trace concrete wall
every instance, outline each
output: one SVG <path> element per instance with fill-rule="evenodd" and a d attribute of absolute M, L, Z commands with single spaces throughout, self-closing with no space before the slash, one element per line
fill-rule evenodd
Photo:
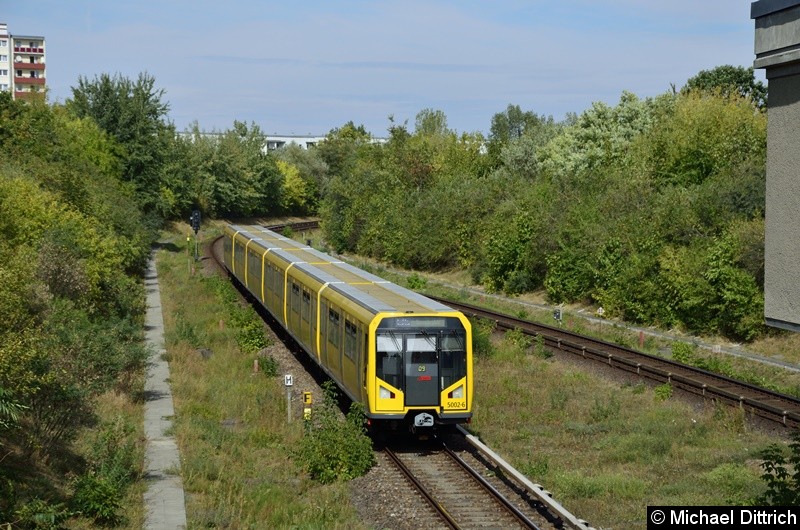
<path fill-rule="evenodd" d="M 765 68 L 768 82 L 768 115 L 765 262 L 765 318 L 768 325 L 800 332 L 800 0 L 761 0 L 751 5 L 751 18 L 755 19 L 755 68 Z"/>

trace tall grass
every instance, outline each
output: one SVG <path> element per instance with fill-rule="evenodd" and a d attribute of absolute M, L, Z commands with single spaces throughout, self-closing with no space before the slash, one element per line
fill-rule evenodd
<path fill-rule="evenodd" d="M 757 456 L 772 440 L 767 435 L 751 429 L 739 411 L 712 405 L 694 406 L 673 398 L 658 399 L 655 391 L 643 385 L 622 384 L 595 377 L 588 371 L 529 354 L 478 357 L 475 368 L 475 416 L 471 427 L 485 442 L 533 480 L 544 484 L 563 505 L 596 527 L 643 528 L 646 505 L 722 505 L 749 502 L 765 491 Z M 501 342 L 514 344 L 517 338 L 512 332 L 511 338 Z"/>
<path fill-rule="evenodd" d="M 181 472 L 186 493 L 188 526 L 192 528 L 361 528 L 349 503 L 347 486 L 342 483 L 322 485 L 308 477 L 294 455 L 304 432 L 300 420 L 288 424 L 283 381 L 264 372 L 253 373 L 254 351 L 264 346 L 264 327 L 254 327 L 249 308 L 236 306 L 233 286 L 198 270 L 193 276 L 186 265 L 187 255 L 182 239 L 176 235 L 174 251 L 160 250 L 157 259 L 173 394 L 176 408 L 175 433 L 181 456 Z"/>

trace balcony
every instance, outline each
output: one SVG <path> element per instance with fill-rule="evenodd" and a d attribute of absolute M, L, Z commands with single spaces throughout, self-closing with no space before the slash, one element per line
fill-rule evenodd
<path fill-rule="evenodd" d="M 44 54 L 44 48 L 38 47 L 22 47 L 14 46 L 14 53 L 27 53 L 40 54 Z"/>
<path fill-rule="evenodd" d="M 14 85 L 24 85 L 26 84 L 31 85 L 45 85 L 45 77 L 24 77 L 14 76 Z"/>
<path fill-rule="evenodd" d="M 14 99 L 20 99 L 31 100 L 37 98 L 45 98 L 45 91 L 14 91 Z"/>
<path fill-rule="evenodd" d="M 45 70 L 45 63 L 35 63 L 17 62 L 13 62 L 14 69 L 31 70 Z"/>

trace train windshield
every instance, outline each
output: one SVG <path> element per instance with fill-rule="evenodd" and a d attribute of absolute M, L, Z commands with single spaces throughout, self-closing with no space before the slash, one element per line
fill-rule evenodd
<path fill-rule="evenodd" d="M 466 333 L 459 319 L 451 317 L 404 317 L 386 319 L 378 326 L 376 340 L 376 376 L 391 385 L 408 393 L 405 398 L 420 402 L 406 404 L 438 404 L 439 393 L 467 375 L 467 356 Z"/>

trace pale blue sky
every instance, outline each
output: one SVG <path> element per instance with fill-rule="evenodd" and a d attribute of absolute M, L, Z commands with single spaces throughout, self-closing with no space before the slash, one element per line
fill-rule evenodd
<path fill-rule="evenodd" d="M 47 49 L 47 79 L 51 102 L 67 100 L 80 75 L 92 79 L 101 73 L 118 74 L 134 79 L 144 70 L 154 77 L 170 105 L 169 119 L 181 130 L 196 120 L 207 131 L 229 129 L 235 120 L 257 123 L 265 133 L 322 135 L 351 120 L 378 136 L 386 135 L 390 115 L 412 128 L 416 114 L 425 107 L 445 111 L 451 130 L 488 133 L 492 117 L 510 104 L 560 120 L 569 112 L 580 113 L 597 100 L 616 105 L 623 90 L 648 98 L 680 86 L 699 71 L 721 65 L 753 66 L 754 21 L 749 18 L 751 1 L 739 0 L 461 0 L 407 0 L 365 1 L 307 0 L 300 2 L 261 0 L 126 0 L 0 0 L 0 18 L 12 34 L 45 36 Z M 764 81 L 764 71 L 756 71 L 757 79 Z"/>

